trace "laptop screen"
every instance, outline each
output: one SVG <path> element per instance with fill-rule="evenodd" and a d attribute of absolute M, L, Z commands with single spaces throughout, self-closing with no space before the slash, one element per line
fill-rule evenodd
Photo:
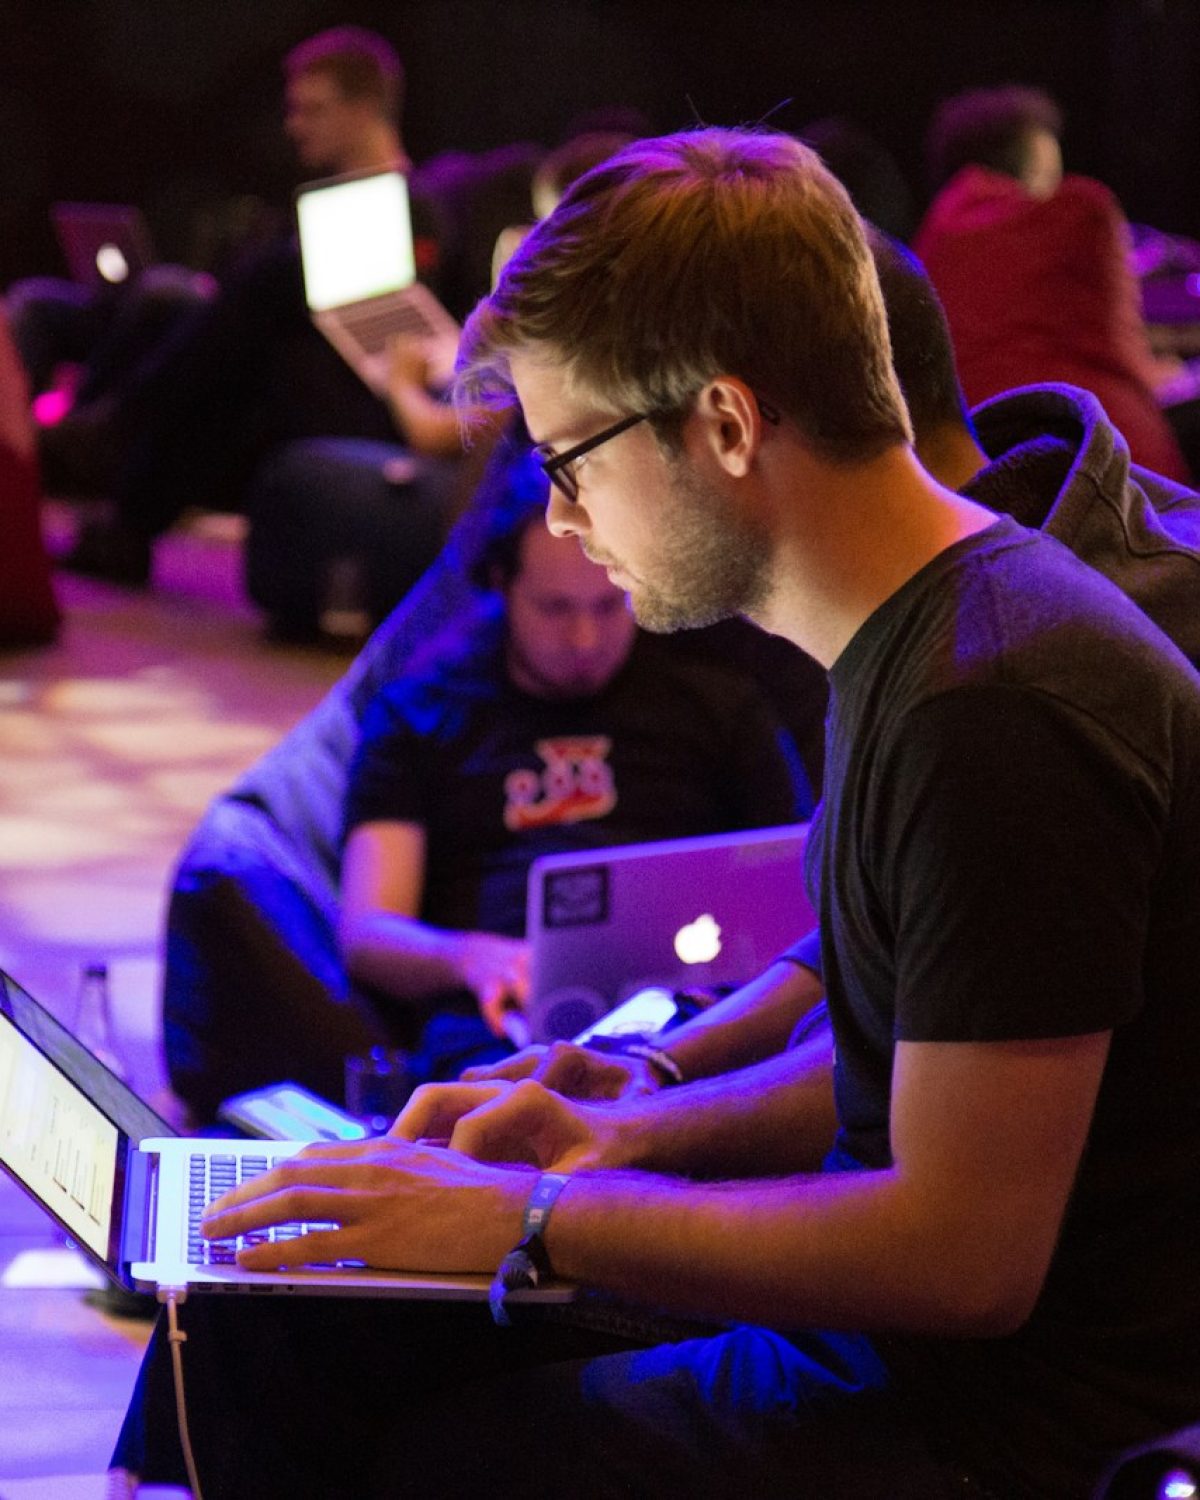
<path fill-rule="evenodd" d="M 124 1165 L 130 1142 L 176 1133 L 127 1086 L 100 1063 L 61 1024 L 9 976 L 0 972 L 0 1164 L 31 1192 L 80 1244 L 113 1266 L 121 1229 L 116 1209 L 123 1191 Z"/>
<path fill-rule="evenodd" d="M 400 290 L 412 284 L 416 274 L 410 207 L 406 181 L 400 172 L 390 171 L 301 187 L 297 195 L 296 208 L 307 306 L 314 312 L 327 311 Z"/>
<path fill-rule="evenodd" d="M 119 1138 L 117 1128 L 4 1018 L 0 1018 L 0 1160 L 55 1216 L 71 1235 L 102 1258 L 107 1256 L 112 1236 L 114 1190 Z"/>

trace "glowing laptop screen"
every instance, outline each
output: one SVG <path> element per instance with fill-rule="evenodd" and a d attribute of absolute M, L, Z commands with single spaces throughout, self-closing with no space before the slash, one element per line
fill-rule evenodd
<path fill-rule="evenodd" d="M 119 1131 L 107 1117 L 0 1014 L 0 1162 L 41 1199 L 75 1238 L 104 1258 L 110 1246 Z"/>
<path fill-rule="evenodd" d="M 400 290 L 414 282 L 416 272 L 409 198 L 405 179 L 399 172 L 384 172 L 300 189 L 296 206 L 307 305 L 314 312 L 328 311 Z"/>

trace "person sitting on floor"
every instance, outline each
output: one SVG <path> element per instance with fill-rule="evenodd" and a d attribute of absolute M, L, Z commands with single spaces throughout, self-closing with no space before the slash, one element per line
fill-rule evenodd
<path fill-rule="evenodd" d="M 528 947 L 524 939 L 526 876 L 539 854 L 794 822 L 809 812 L 791 775 L 779 727 L 756 690 L 733 671 L 684 658 L 636 629 L 623 592 L 573 546 L 543 528 L 544 481 L 534 460 L 518 460 L 473 576 L 490 597 L 474 618 L 460 621 L 426 649 L 368 710 L 347 796 L 340 935 L 347 972 L 401 1018 L 455 1005 L 477 1020 L 453 1025 L 451 1055 L 426 1061 L 426 1075 L 452 1078 L 474 1049 L 495 1053 L 508 1008 L 522 1009 L 529 997 Z M 440 1025 L 422 1049 L 436 1051 Z"/>
<path fill-rule="evenodd" d="M 288 972 L 282 999 L 268 966 L 250 985 L 236 975 L 195 985 L 197 932 L 191 922 L 185 957 L 168 947 L 167 1057 L 176 1089 L 202 1120 L 210 1120 L 219 1099 L 285 1076 L 338 1097 L 344 1053 L 387 1044 L 416 1050 L 411 1076 L 451 1077 L 471 1061 L 508 1055 L 511 1046 L 499 1039 L 503 1007 L 526 999 L 525 893 L 528 867 L 539 854 L 793 822 L 805 818 L 813 805 L 793 744 L 752 676 L 636 631 L 622 592 L 574 548 L 544 529 L 545 479 L 527 449 L 513 448 L 496 466 L 477 503 L 480 537 L 469 554 L 470 589 L 458 567 L 440 563 L 424 592 L 423 615 L 441 624 L 411 652 L 364 710 L 346 783 L 339 889 L 335 912 L 340 953 L 322 950 L 321 971 L 340 970 L 331 985 L 296 985 Z M 210 913 L 207 943 L 227 944 L 230 923 L 244 938 L 245 912 Z M 251 851 L 229 848 L 228 872 L 244 871 Z M 309 804 L 325 797 L 327 774 L 314 772 Z M 430 595 L 456 595 L 449 617 Z M 279 935 L 303 947 L 302 923 Z"/>
<path fill-rule="evenodd" d="M 136 372 L 111 420 L 122 455 L 107 506 L 88 521 L 62 563 L 71 570 L 134 587 L 150 581 L 154 541 L 190 507 L 242 510 L 248 485 L 265 455 L 290 442 L 311 437 L 337 436 L 396 445 L 396 412 L 358 377 L 313 326 L 306 307 L 297 239 L 289 232 L 243 265 L 199 311 Z M 405 76 L 400 60 L 386 39 L 361 27 L 343 26 L 319 33 L 292 49 L 283 60 L 286 94 L 284 127 L 306 176 L 322 178 L 369 170 L 410 169 L 400 124 Z M 437 289 L 439 247 L 435 209 L 417 182 L 410 181 L 417 267 Z M 433 530 L 421 515 L 413 527 L 414 578 L 429 561 L 428 540 Z M 422 489 L 414 506 L 441 513 L 444 493 L 437 475 L 427 492 Z M 408 477 L 393 488 L 397 507 L 420 488 L 418 466 L 410 463 Z M 304 548 L 303 534 L 290 538 L 295 549 Z"/>
<path fill-rule="evenodd" d="M 1034 89 L 1010 87 L 972 91 L 944 102 L 933 119 L 928 148 L 937 192 L 913 243 L 942 299 L 953 335 L 960 377 L 972 405 L 1012 388 L 1042 381 L 1066 381 L 1094 392 L 1129 444 L 1134 460 L 1172 479 L 1187 479 L 1187 466 L 1154 391 L 1160 377 L 1141 315 L 1137 285 L 1129 264 L 1129 228 L 1114 195 L 1099 182 L 1077 175 L 1063 176 L 1060 146 L 1061 115 L 1052 99 Z"/>

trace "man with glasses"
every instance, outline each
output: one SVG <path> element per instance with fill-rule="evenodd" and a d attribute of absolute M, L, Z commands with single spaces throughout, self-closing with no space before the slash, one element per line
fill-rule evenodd
<path fill-rule="evenodd" d="M 616 1351 L 557 1344 L 546 1326 L 465 1337 L 446 1311 L 395 1321 L 371 1411 L 348 1433 L 346 1454 L 373 1453 L 363 1494 L 403 1494 L 408 1475 L 436 1473 L 443 1492 L 634 1494 L 1068 1497 L 1087 1493 L 1108 1453 L 1200 1410 L 1200 1306 L 1194 1278 L 1200 1133 L 1193 1088 L 1200 1048 L 1200 692 L 1194 671 L 1121 593 L 1054 543 L 937 484 L 914 460 L 870 252 L 847 197 L 809 152 L 786 136 L 704 130 L 634 146 L 581 181 L 531 237 L 466 329 L 460 384 L 471 403 L 518 399 L 532 433 L 558 474 L 548 518 L 626 589 L 639 622 L 664 631 L 740 612 L 805 649 L 831 670 L 825 796 L 808 849 L 836 1055 L 799 1044 L 765 1068 L 613 1109 L 574 1103 L 526 1079 L 421 1090 L 386 1143 L 316 1150 L 219 1203 L 208 1229 L 224 1235 L 303 1215 L 337 1221 L 319 1250 L 381 1264 L 500 1270 L 495 1299 L 551 1270 L 603 1296 L 708 1319 L 709 1334 Z M 314 1253 L 297 1241 L 244 1251 L 245 1265 L 267 1267 Z M 433 1327 L 460 1340 L 453 1372 L 439 1356 Z"/>

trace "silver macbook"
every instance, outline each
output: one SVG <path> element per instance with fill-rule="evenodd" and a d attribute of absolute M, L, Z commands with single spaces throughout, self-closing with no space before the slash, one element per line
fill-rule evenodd
<path fill-rule="evenodd" d="M 207 1203 L 222 1192 L 299 1150 L 304 1143 L 179 1137 L 9 976 L 0 971 L 0 1167 L 50 1214 L 89 1258 L 125 1289 L 154 1292 L 162 1288 L 228 1292 L 281 1292 L 485 1301 L 490 1277 L 374 1271 L 350 1264 L 274 1273 L 245 1271 L 235 1263 L 236 1243 L 211 1244 L 199 1237 L 199 1215 Z M 566 1301 L 574 1289 L 561 1282 L 513 1294 L 515 1300 Z M 290 1224 L 270 1230 L 271 1239 L 294 1239 L 321 1225 Z"/>
<path fill-rule="evenodd" d="M 526 1018 L 532 1041 L 571 1038 L 630 995 L 646 987 L 733 986 L 751 979 L 816 924 L 802 881 L 807 824 L 795 825 L 541 857 L 530 866 L 526 928 L 531 945 L 531 1002 Z"/>
<path fill-rule="evenodd" d="M 153 249 L 148 229 L 140 211 L 134 206 L 91 203 L 59 202 L 51 208 L 52 223 L 69 271 L 74 280 L 84 286 L 118 285 L 133 278 L 153 262 Z"/>
<path fill-rule="evenodd" d="M 460 327 L 427 287 L 418 281 L 408 188 L 404 175 L 396 170 L 345 176 L 302 186 L 296 194 L 296 210 L 306 302 L 314 324 L 371 388 L 382 393 L 386 383 L 388 343 L 395 336 L 406 332 L 437 341 L 442 348 L 456 347 Z"/>

